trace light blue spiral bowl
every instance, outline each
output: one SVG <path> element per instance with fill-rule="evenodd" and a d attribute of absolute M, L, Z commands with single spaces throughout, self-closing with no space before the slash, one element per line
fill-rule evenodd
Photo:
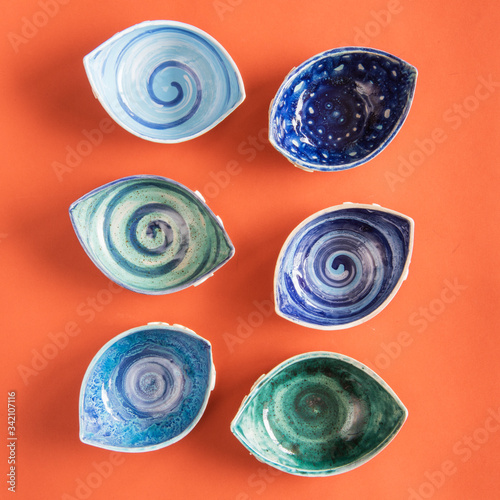
<path fill-rule="evenodd" d="M 94 94 L 112 118 L 126 130 L 146 140 L 163 143 L 175 143 L 192 139 L 208 131 L 220 122 L 242 103 L 245 97 L 243 82 L 237 66 L 224 48 L 212 37 L 196 27 L 179 22 L 158 20 L 143 22 L 118 33 L 84 57 L 84 65 Z"/>

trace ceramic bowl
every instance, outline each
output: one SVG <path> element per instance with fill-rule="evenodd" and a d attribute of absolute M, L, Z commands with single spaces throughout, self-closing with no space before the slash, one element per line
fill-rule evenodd
<path fill-rule="evenodd" d="M 187 328 L 177 325 L 170 326 L 164 323 L 153 323 L 126 331 L 108 342 L 96 355 L 88 367 L 81 386 L 79 409 L 80 421 L 80 438 L 83 443 L 111 450 L 126 452 L 145 452 L 165 447 L 178 441 L 190 432 L 201 418 L 215 383 L 215 374 L 210 343 Z"/>
<path fill-rule="evenodd" d="M 242 79 L 237 67 L 225 49 L 212 37 L 196 27 L 173 21 L 146 21 L 118 33 L 84 57 L 84 65 L 94 93 L 111 117 L 126 130 L 144 139 L 162 143 L 176 143 L 194 138 L 209 130 L 221 121 L 243 102 L 245 95 Z"/>
<path fill-rule="evenodd" d="M 401 127 L 409 111 L 413 98 L 417 75 L 417 71 L 413 66 L 390 54 L 374 49 L 358 47 L 346 47 L 327 51 L 313 57 L 291 71 L 279 89 L 270 107 L 269 138 L 274 147 L 296 166 L 309 171 L 334 171 L 348 169 L 366 162 L 381 152 L 395 136 Z"/>
<path fill-rule="evenodd" d="M 397 396 L 381 378 L 366 366 L 349 357 L 329 352 L 313 352 L 296 356 L 284 362 L 259 379 L 243 402 L 231 425 L 231 430 L 244 446 L 259 460 L 271 466 L 288 473 L 303 476 L 330 476 L 351 470 L 365 463 L 381 451 L 397 434 L 407 417 L 407 411 Z"/>
<path fill-rule="evenodd" d="M 214 215 L 198 192 L 194 192 L 177 182 L 159 176 L 141 175 L 123 178 L 95 189 L 72 204 L 69 210 L 74 229 L 85 251 L 100 270 L 119 285 L 134 291 L 147 294 L 166 294 L 199 284 L 208 278 L 234 255 L 234 248 L 218 216 Z"/>
<path fill-rule="evenodd" d="M 327 330 L 342 329 L 358 325 L 370 319 L 388 305 L 407 276 L 413 247 L 414 224 L 412 219 L 395 211 L 372 205 L 346 203 L 320 211 L 308 218 L 296 227 L 284 244 L 277 261 L 274 284 L 276 312 L 288 320 L 311 328 Z"/>

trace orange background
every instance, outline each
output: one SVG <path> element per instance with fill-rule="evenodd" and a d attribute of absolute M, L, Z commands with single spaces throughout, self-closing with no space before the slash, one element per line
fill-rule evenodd
<path fill-rule="evenodd" d="M 16 497 L 24 499 L 133 499 L 148 498 L 241 500 L 288 498 L 411 499 L 497 499 L 500 483 L 498 464 L 500 435 L 499 360 L 498 184 L 500 68 L 498 62 L 500 10 L 496 2 L 381 0 L 371 2 L 270 0 L 159 1 L 4 0 L 0 42 L 0 82 L 2 155 L 0 233 L 2 336 L 0 435 L 7 439 L 7 391 L 16 391 Z M 256 378 L 291 356 L 316 349 L 346 354 L 370 366 L 392 387 L 409 410 L 409 418 L 393 442 L 370 462 L 348 473 L 328 478 L 302 478 L 275 471 L 255 460 L 230 433 L 229 424 Z M 229 52 L 241 71 L 247 94 L 245 102 L 222 123 L 201 137 L 174 146 L 145 142 L 117 126 L 106 128 L 103 139 L 78 164 L 56 175 L 55 164 L 65 164 L 68 148 L 77 148 L 87 132 L 99 127 L 108 115 L 92 95 L 81 58 L 119 30 L 148 19 L 173 19 L 194 25 L 214 36 Z M 109 286 L 109 280 L 92 264 L 77 240 L 69 220 L 68 206 L 88 191 L 110 181 L 133 174 L 160 174 L 203 192 L 211 209 L 221 217 L 236 249 L 235 257 L 204 284 L 171 295 L 147 296 Z M 295 168 L 266 142 L 268 105 L 288 71 L 316 53 L 343 45 L 364 45 L 385 50 L 417 66 L 419 74 L 413 107 L 397 137 L 379 156 L 363 166 L 337 173 L 307 173 Z M 275 262 L 283 242 L 296 225 L 314 212 L 347 201 L 378 204 L 413 217 L 416 226 L 415 243 L 409 276 L 389 306 L 369 322 L 342 332 L 315 331 L 290 323 L 269 311 Z M 80 443 L 78 435 L 78 401 L 80 384 L 89 363 L 101 346 L 119 333 L 151 321 L 183 324 L 212 342 L 218 378 L 204 417 L 188 436 L 170 447 L 144 454 L 117 454 Z M 2 478 L 0 497 L 7 498 L 8 447 L 0 455 Z"/>

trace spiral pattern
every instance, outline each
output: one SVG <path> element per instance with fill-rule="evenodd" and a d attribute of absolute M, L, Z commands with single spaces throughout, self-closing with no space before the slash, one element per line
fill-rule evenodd
<path fill-rule="evenodd" d="M 331 329 L 352 326 L 378 312 L 386 305 L 401 282 L 411 254 L 412 226 L 411 219 L 392 212 L 374 208 L 344 208 L 334 207 L 318 214 L 307 220 L 295 230 L 284 245 L 276 268 L 276 302 L 279 313 L 288 319 L 315 328 Z"/>
<path fill-rule="evenodd" d="M 116 35 L 85 57 L 84 61 L 88 76 L 96 95 L 114 119 L 127 130 L 143 138 L 159 142 L 178 142 L 195 137 L 211 128 L 237 107 L 245 97 L 241 77 L 235 64 L 225 50 L 211 37 L 202 31 L 183 23 L 163 21 L 153 21 L 136 25 Z"/>
<path fill-rule="evenodd" d="M 333 353 L 318 352 L 300 355 L 283 362 L 260 381 L 243 403 L 231 426 L 233 432 L 248 449 L 262 461 L 287 472 L 300 475 L 331 475 L 356 467 L 378 452 L 396 434 L 406 418 L 406 410 L 397 397 L 384 382 L 366 367 L 353 359 Z"/>
<path fill-rule="evenodd" d="M 177 409 L 186 393 L 189 392 L 189 381 L 184 378 L 180 362 L 165 352 L 163 357 L 157 353 L 146 354 L 142 352 L 140 356 L 133 356 L 123 361 L 116 376 L 116 389 L 119 394 L 125 408 L 124 416 L 129 413 L 142 417 L 152 417 L 157 418 L 165 416 Z"/>
<path fill-rule="evenodd" d="M 172 292 L 189 286 L 209 275 L 231 258 L 234 253 L 234 248 L 219 221 L 198 196 L 183 186 L 167 179 L 153 176 L 136 176 L 119 180 L 95 190 L 74 203 L 70 209 L 73 224 L 83 246 L 96 265 L 112 279 L 124 287 L 143 293 L 155 294 Z"/>
<path fill-rule="evenodd" d="M 137 328 L 124 333 L 106 345 L 96 356 L 88 368 L 82 387 L 80 406 L 81 435 L 83 441 L 101 447 L 126 451 L 144 451 L 167 445 L 179 439 L 192 428 L 201 416 L 213 386 L 214 372 L 211 359 L 210 344 L 192 332 L 182 327 L 172 327 L 163 324 Z"/>
<path fill-rule="evenodd" d="M 416 80 L 416 70 L 409 64 L 389 54 L 371 49 L 357 49 L 343 48 L 322 53 L 308 60 L 292 71 L 283 83 L 271 105 L 269 134 L 271 143 L 294 164 L 307 170 L 333 171 L 354 167 L 367 161 L 380 152 L 395 136 L 407 116 L 413 97 Z"/>

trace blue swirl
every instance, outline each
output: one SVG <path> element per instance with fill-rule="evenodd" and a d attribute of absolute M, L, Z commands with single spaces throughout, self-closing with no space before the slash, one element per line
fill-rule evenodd
<path fill-rule="evenodd" d="M 148 81 L 147 87 L 152 100 L 157 103 L 168 107 L 177 105 L 181 102 L 184 96 L 184 92 L 181 84 L 176 81 L 172 81 L 171 84 L 177 91 L 176 97 L 170 100 L 165 100 L 158 98 L 153 87 L 155 79 L 161 71 L 168 67 L 175 67 L 182 68 L 187 73 L 196 81 L 197 97 L 197 102 L 199 107 L 199 101 L 201 101 L 201 86 L 198 78 L 194 72 L 187 66 L 176 61 L 169 61 L 159 65 L 152 73 Z"/>
<path fill-rule="evenodd" d="M 202 98 L 202 91 L 200 79 L 193 70 L 186 65 L 176 61 L 167 61 L 155 68 L 148 80 L 147 85 L 148 93 L 152 101 L 167 108 L 175 107 L 181 104 L 185 93 L 181 84 L 175 80 L 170 84 L 177 90 L 177 94 L 172 100 L 165 100 L 158 98 L 153 87 L 155 79 L 161 72 L 170 67 L 180 68 L 193 80 L 196 90 L 196 99 L 191 105 L 190 110 L 180 118 L 166 123 L 157 123 L 143 119 L 131 110 L 124 101 L 120 94 L 118 100 L 125 111 L 138 123 L 150 128 L 161 130 L 177 127 L 191 119 L 199 109 Z"/>

